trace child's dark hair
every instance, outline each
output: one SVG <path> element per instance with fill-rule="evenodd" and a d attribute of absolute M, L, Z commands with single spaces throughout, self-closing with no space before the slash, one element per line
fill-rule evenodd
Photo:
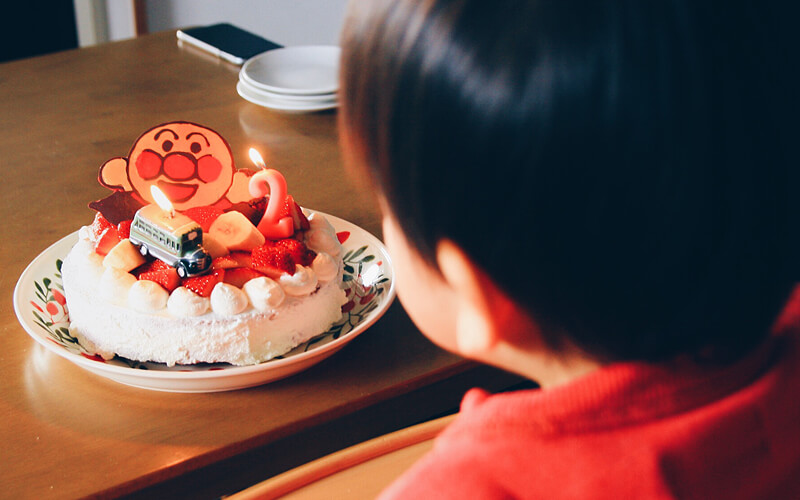
<path fill-rule="evenodd" d="M 435 246 L 443 237 L 454 241 L 514 300 L 542 325 L 547 341 L 555 348 L 565 337 L 600 359 L 662 360 L 684 353 L 738 356 L 765 337 L 793 282 L 793 211 L 789 200 L 797 164 L 788 162 L 788 95 L 778 23 L 770 2 L 686 0 L 497 0 L 352 1 L 343 35 L 341 123 L 347 144 L 360 156 L 410 241 L 435 269 Z"/>

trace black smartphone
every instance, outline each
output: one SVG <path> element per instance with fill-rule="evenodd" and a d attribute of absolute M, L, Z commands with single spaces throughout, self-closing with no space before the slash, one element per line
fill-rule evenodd
<path fill-rule="evenodd" d="M 269 50 L 283 47 L 278 44 L 229 23 L 220 23 L 213 25 L 183 29 L 177 31 L 177 37 L 180 41 L 190 44 L 235 64 L 240 65 L 249 58 Z"/>

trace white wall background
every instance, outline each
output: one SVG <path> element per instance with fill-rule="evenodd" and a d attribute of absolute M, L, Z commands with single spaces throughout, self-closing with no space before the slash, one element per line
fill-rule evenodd
<path fill-rule="evenodd" d="M 146 11 L 148 28 L 152 32 L 196 25 L 205 25 L 220 22 L 228 22 L 284 45 L 337 44 L 342 23 L 347 0 L 168 0 L 146 0 Z"/>
<path fill-rule="evenodd" d="M 347 0 L 145 0 L 145 10 L 148 32 L 155 32 L 185 27 L 228 22 L 284 45 L 337 44 L 344 16 Z M 133 2 L 118 0 L 73 0 L 76 10 L 79 40 L 81 46 L 135 37 Z"/>

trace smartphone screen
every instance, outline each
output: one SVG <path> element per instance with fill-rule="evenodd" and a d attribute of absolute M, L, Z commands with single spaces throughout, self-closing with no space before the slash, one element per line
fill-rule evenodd
<path fill-rule="evenodd" d="M 241 65 L 247 59 L 271 49 L 281 48 L 282 46 L 243 29 L 227 23 L 220 23 L 212 25 L 178 30 L 177 35 L 178 39 L 207 51 L 233 63 Z"/>

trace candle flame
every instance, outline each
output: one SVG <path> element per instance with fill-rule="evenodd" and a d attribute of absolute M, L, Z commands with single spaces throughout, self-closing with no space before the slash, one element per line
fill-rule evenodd
<path fill-rule="evenodd" d="M 265 163 L 262 157 L 259 153 L 255 148 L 249 148 L 249 154 L 250 158 L 253 163 L 260 168 L 265 169 L 266 167 Z"/>
<path fill-rule="evenodd" d="M 151 185 L 150 191 L 153 198 L 156 203 L 160 208 L 166 212 L 169 212 L 170 216 L 174 216 L 174 208 L 172 204 L 165 194 L 155 185 Z"/>

